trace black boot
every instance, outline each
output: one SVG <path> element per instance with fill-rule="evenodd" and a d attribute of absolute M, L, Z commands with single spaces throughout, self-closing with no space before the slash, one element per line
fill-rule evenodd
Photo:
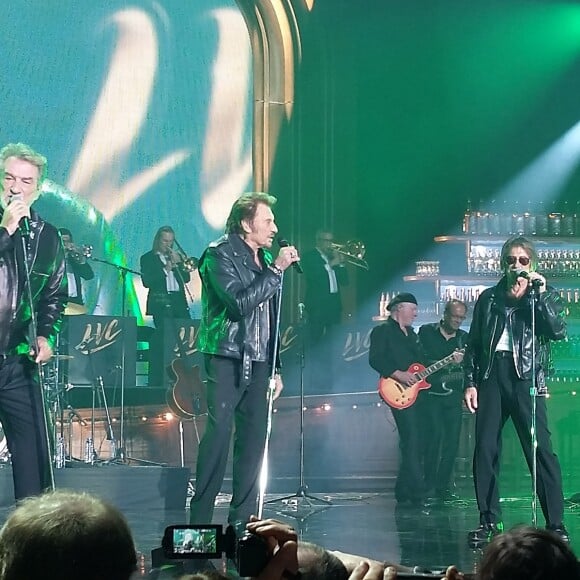
<path fill-rule="evenodd" d="M 500 521 L 499 523 L 481 523 L 478 528 L 471 530 L 468 534 L 468 543 L 470 547 L 479 547 L 488 543 L 496 535 L 500 534 L 503 530 L 503 525 Z"/>

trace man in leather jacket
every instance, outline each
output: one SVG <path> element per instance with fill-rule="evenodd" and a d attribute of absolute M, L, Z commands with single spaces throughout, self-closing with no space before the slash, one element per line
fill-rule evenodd
<path fill-rule="evenodd" d="M 476 414 L 474 467 L 474 481 L 480 516 L 480 526 L 469 533 L 469 542 L 474 545 L 486 542 L 503 529 L 499 501 L 498 474 L 500 461 L 501 431 L 507 419 L 511 417 L 522 446 L 528 465 L 532 471 L 532 444 L 531 440 L 532 398 L 530 394 L 534 375 L 539 393 L 545 390 L 545 353 L 549 340 L 560 340 L 566 338 L 566 329 L 560 297 L 554 289 L 547 285 L 544 277 L 536 271 L 537 253 L 532 243 L 521 235 L 506 241 L 501 252 L 501 265 L 504 275 L 496 286 L 485 290 L 480 296 L 475 306 L 464 359 L 465 387 L 464 398 L 469 411 Z M 563 497 L 560 465 L 552 449 L 547 420 L 546 399 L 537 396 L 536 430 L 537 436 L 537 487 L 540 504 L 546 520 L 546 527 L 568 541 L 568 534 L 563 524 Z M 531 324 L 532 293 L 535 297 L 535 334 Z M 532 345 L 535 345 L 535 356 L 532 360 Z"/>
<path fill-rule="evenodd" d="M 2 180 L 0 234 L 0 417 L 11 456 L 16 500 L 40 493 L 52 486 L 47 434 L 44 426 L 42 396 L 37 379 L 37 363 L 45 363 L 51 358 L 67 298 L 64 251 L 57 229 L 42 220 L 30 206 L 38 196 L 46 165 L 46 159 L 26 145 L 20 143 L 6 145 L 0 152 L 0 176 Z M 36 323 L 37 343 L 29 343 L 31 315 L 25 278 L 25 258 L 28 262 Z"/>
<path fill-rule="evenodd" d="M 282 247 L 275 261 L 269 251 L 277 231 L 272 208 L 277 199 L 265 193 L 243 194 L 234 204 L 226 224 L 226 234 L 208 247 L 200 258 L 199 271 L 202 283 L 202 316 L 198 339 L 198 349 L 203 353 L 207 382 L 208 421 L 198 452 L 195 495 L 190 503 L 190 522 L 198 524 L 211 522 L 215 500 L 223 482 L 233 423 L 235 427 L 233 467 L 233 491 L 228 520 L 243 531 L 243 525 L 256 510 L 259 471 L 264 451 L 267 422 L 267 391 L 273 363 L 279 371 L 279 352 L 273 353 L 275 337 L 276 299 L 284 270 L 300 259 L 294 246 Z M 274 398 L 279 395 L 283 387 L 281 376 L 277 371 Z"/>

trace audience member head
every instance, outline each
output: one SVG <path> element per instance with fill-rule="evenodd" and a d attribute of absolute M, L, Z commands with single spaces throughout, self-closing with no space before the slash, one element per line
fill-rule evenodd
<path fill-rule="evenodd" d="M 343 563 L 337 556 L 320 546 L 307 542 L 301 542 L 298 542 L 298 553 L 299 573 L 301 580 L 347 580 L 349 576 L 346 566 Z"/>
<path fill-rule="evenodd" d="M 481 561 L 477 575 L 478 580 L 580 580 L 580 567 L 574 554 L 567 544 L 555 534 L 549 531 L 535 528 L 530 526 L 521 526 L 499 535 L 495 536 L 487 548 Z"/>
<path fill-rule="evenodd" d="M 132 535 L 126 520 L 118 510 L 100 499 L 87 494 L 68 491 L 56 491 L 24 500 L 9 517 L 0 531 L 0 580 L 37 580 L 41 578 L 57 578 L 61 580 L 127 580 L 136 569 L 137 557 Z"/>

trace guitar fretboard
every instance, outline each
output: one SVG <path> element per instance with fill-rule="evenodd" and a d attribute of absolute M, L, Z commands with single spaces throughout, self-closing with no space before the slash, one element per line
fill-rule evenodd
<path fill-rule="evenodd" d="M 418 378 L 422 379 L 426 377 L 440 369 L 449 364 L 453 361 L 454 352 L 443 359 L 434 363 L 422 371 L 415 373 Z"/>

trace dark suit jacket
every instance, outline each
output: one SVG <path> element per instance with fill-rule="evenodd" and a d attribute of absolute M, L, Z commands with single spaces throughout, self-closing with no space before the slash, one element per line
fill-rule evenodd
<path fill-rule="evenodd" d="M 143 285 L 149 289 L 146 306 L 146 314 L 157 316 L 166 316 L 168 307 L 169 309 L 173 303 L 173 316 L 177 318 L 189 318 L 189 313 L 185 295 L 184 284 L 190 281 L 190 273 L 181 265 L 176 268 L 175 274 L 179 287 L 179 296 L 176 302 L 175 296 L 172 301 L 167 291 L 166 276 L 163 263 L 155 251 L 150 251 L 140 257 L 140 266 Z"/>
<path fill-rule="evenodd" d="M 331 295 L 328 273 L 325 267 L 325 263 L 319 251 L 315 249 L 308 252 L 302 257 L 301 262 L 306 280 L 305 304 L 307 311 L 307 317 L 310 324 L 323 325 L 340 324 L 342 309 L 340 288 L 348 283 L 348 273 L 345 267 L 337 266 L 333 268 L 335 272 L 338 286 L 338 292 Z"/>
<path fill-rule="evenodd" d="M 94 273 L 90 264 L 86 262 L 82 264 L 70 258 L 67 257 L 66 264 L 67 271 L 74 275 L 77 291 L 77 297 L 68 297 L 68 302 L 83 305 L 84 303 L 82 292 L 82 279 L 86 280 L 90 280 L 94 278 Z"/>

